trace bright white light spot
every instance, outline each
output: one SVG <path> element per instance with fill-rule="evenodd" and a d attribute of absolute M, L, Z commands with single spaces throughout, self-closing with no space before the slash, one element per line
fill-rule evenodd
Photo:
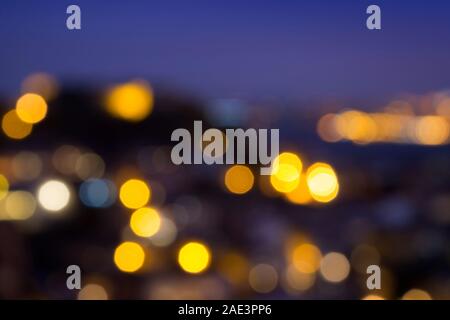
<path fill-rule="evenodd" d="M 38 193 L 38 200 L 41 206 L 46 210 L 55 212 L 64 209 L 68 205 L 70 198 L 70 191 L 66 184 L 60 181 L 55 180 L 51 180 L 46 182 L 39 188 Z"/>

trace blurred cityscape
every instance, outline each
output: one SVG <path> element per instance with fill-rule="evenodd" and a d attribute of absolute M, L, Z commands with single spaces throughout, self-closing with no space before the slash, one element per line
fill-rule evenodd
<path fill-rule="evenodd" d="M 2 99 L 2 152 L 0 160 L 0 267 L 0 294 L 1 298 L 62 299 L 224 299 L 230 298 L 329 299 L 445 299 L 450 298 L 450 258 L 448 232 L 450 221 L 450 154 L 448 145 L 450 133 L 450 95 L 444 92 L 402 97 L 370 112 L 333 105 L 319 105 L 312 114 L 291 109 L 284 114 L 278 105 L 252 105 L 238 99 L 220 99 L 206 102 L 165 88 L 154 88 L 145 80 L 132 80 L 97 90 L 80 87 L 66 87 L 50 74 L 36 72 L 23 80 L 21 96 L 13 104 L 8 98 Z M 255 166 L 237 165 L 173 165 L 170 158 L 172 131 L 177 128 L 192 130 L 193 120 L 201 120 L 212 128 L 280 128 L 280 171 L 262 177 Z M 82 289 L 71 291 L 66 288 L 66 267 L 78 264 L 82 271 Z M 382 288 L 368 291 L 366 268 L 374 263 L 382 269 Z"/>
<path fill-rule="evenodd" d="M 448 1 L 376 1 L 381 9 L 381 30 L 366 29 L 368 1 L 218 1 L 132 1 L 77 1 L 81 11 L 81 29 L 67 30 L 67 3 L 46 0 L 34 1 L 2 0 L 0 11 L 0 299 L 450 299 L 450 25 Z M 259 165 L 173 165 L 171 133 L 180 127 L 192 131 L 196 119 L 206 128 L 280 129 L 279 165 L 268 176 L 260 175 Z M 227 155 L 229 143 L 224 137 L 224 149 L 212 152 L 204 140 L 191 142 L 209 160 Z M 74 264 L 81 268 L 81 290 L 70 290 L 66 284 L 68 267 Z M 381 289 L 367 289 L 367 266 L 378 265 L 381 269 Z"/>

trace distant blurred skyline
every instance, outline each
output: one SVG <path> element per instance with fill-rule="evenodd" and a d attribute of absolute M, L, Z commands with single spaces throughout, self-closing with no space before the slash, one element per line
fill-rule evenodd
<path fill-rule="evenodd" d="M 139 77 L 179 88 L 203 98 L 221 98 L 309 100 L 344 99 L 388 100 L 402 93 L 423 93 L 450 88 L 450 1 L 277 1 L 273 0 L 263 1 L 140 1 L 22 1 L 2 0 L 0 12 L 0 95 L 8 97 L 18 94 L 21 81 L 30 73 L 42 71 L 55 75 L 59 80 L 97 86 Z M 78 4 L 82 11 L 82 31 L 70 31 L 65 28 L 66 9 L 69 4 Z M 366 7 L 371 4 L 378 4 L 382 10 L 382 31 L 370 31 L 366 29 Z"/>

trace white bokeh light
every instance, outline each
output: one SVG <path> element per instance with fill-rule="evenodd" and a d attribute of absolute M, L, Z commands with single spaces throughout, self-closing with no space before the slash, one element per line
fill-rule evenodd
<path fill-rule="evenodd" d="M 49 211 L 55 212 L 59 211 L 63 209 L 68 205 L 70 198 L 70 191 L 67 185 L 61 181 L 55 180 L 50 180 L 41 185 L 39 188 L 37 197 L 40 204 L 43 208 Z"/>

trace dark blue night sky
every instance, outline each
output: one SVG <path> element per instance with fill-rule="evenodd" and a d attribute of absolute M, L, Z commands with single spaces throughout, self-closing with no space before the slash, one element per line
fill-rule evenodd
<path fill-rule="evenodd" d="M 388 98 L 403 92 L 421 93 L 450 88 L 450 1 L 316 1 L 245 0 L 115 1 L 30 1 L 2 0 L 0 10 L 0 93 L 8 95 L 16 93 L 23 78 L 31 72 L 42 71 L 51 73 L 64 80 L 100 85 L 106 82 L 141 77 L 170 84 L 203 97 L 233 97 L 252 98 L 279 97 L 297 99 L 354 98 Z M 368 31 L 365 26 L 365 9 L 370 4 L 379 4 L 382 9 L 382 31 Z M 70 4 L 79 4 L 82 10 L 82 31 L 68 31 L 65 27 L 66 7 Z"/>

